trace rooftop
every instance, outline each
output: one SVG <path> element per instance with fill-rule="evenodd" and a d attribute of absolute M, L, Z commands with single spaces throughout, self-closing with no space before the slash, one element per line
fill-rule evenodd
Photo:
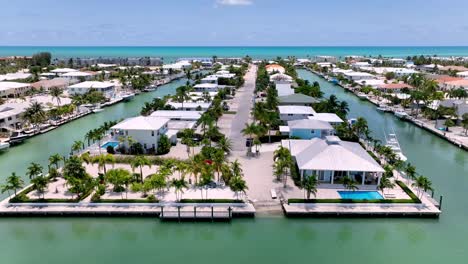
<path fill-rule="evenodd" d="M 304 119 L 300 120 L 288 121 L 288 125 L 290 129 L 310 129 L 327 130 L 331 130 L 334 128 L 328 122 L 319 120 L 309 119 Z"/>
<path fill-rule="evenodd" d="M 169 110 L 159 110 L 152 113 L 151 116 L 158 117 L 162 117 L 167 118 L 173 120 L 173 119 L 198 120 L 201 116 L 202 112 L 198 111 L 186 111 L 178 110 L 180 111 L 174 110 L 175 111 Z"/>
<path fill-rule="evenodd" d="M 114 84 L 109 82 L 88 81 L 86 81 L 68 87 L 71 88 L 77 88 L 92 89 L 90 88 L 96 89 L 100 89 L 112 87 L 114 86 Z"/>
<path fill-rule="evenodd" d="M 73 71 L 75 72 L 70 72 L 62 74 L 61 76 L 64 77 L 83 77 L 92 76 L 93 74 L 87 72 Z"/>
<path fill-rule="evenodd" d="M 64 73 L 75 72 L 79 70 L 68 68 L 58 68 L 53 70 L 50 72 L 55 73 Z"/>
<path fill-rule="evenodd" d="M 308 104 L 317 103 L 319 100 L 313 97 L 298 93 L 294 93 L 296 94 L 292 94 L 278 97 L 280 103 L 299 103 Z"/>
<path fill-rule="evenodd" d="M 344 122 L 339 116 L 333 113 L 317 113 L 312 116 L 309 116 L 308 119 L 324 121 L 330 123 L 340 123 Z"/>
<path fill-rule="evenodd" d="M 315 114 L 315 112 L 313 108 L 308 106 L 304 106 L 286 105 L 280 105 L 278 107 L 280 114 L 304 114 L 311 115 Z"/>
<path fill-rule="evenodd" d="M 157 117 L 149 116 L 137 116 L 139 117 L 128 118 L 114 126 L 110 129 L 125 130 L 158 130 L 168 123 L 169 119 Z"/>
<path fill-rule="evenodd" d="M 0 90 L 16 89 L 19 88 L 29 87 L 31 85 L 28 83 L 10 82 L 4 81 L 6 82 L 0 82 Z"/>
<path fill-rule="evenodd" d="M 325 139 L 316 138 L 309 140 L 282 140 L 282 145 L 291 150 L 291 154 L 296 157 L 296 160 L 299 168 L 303 170 L 322 170 L 345 171 L 383 172 L 383 169 L 358 143 L 343 141 L 336 137 L 328 137 Z"/>

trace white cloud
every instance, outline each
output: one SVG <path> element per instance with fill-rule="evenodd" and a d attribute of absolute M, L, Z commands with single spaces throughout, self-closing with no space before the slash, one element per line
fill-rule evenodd
<path fill-rule="evenodd" d="M 251 5 L 253 3 L 252 0 L 217 0 L 217 2 L 216 3 L 221 5 L 238 6 L 242 6 Z"/>

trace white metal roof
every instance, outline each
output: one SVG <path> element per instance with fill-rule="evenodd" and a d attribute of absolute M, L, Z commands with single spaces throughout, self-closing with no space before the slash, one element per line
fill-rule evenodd
<path fill-rule="evenodd" d="M 333 113 L 317 113 L 312 116 L 309 116 L 308 119 L 317 120 L 323 121 L 331 123 L 342 123 L 343 121 L 339 116 Z"/>
<path fill-rule="evenodd" d="M 68 87 L 70 88 L 74 88 L 91 89 L 102 89 L 112 87 L 114 86 L 114 84 L 109 82 L 88 81 L 86 81 Z"/>
<path fill-rule="evenodd" d="M 64 73 L 75 72 L 79 70 L 68 68 L 58 68 L 53 70 L 50 72 L 55 73 Z"/>
<path fill-rule="evenodd" d="M 0 91 L 3 90 L 14 89 L 28 87 L 31 85 L 28 83 L 10 82 L 8 82 L 4 81 L 6 82 L 0 82 Z"/>
<path fill-rule="evenodd" d="M 200 108 L 205 110 L 210 107 L 211 103 L 197 102 L 186 102 L 182 103 L 174 102 L 169 102 L 166 104 L 170 105 L 176 109 L 189 108 L 195 108 L 200 107 Z"/>
<path fill-rule="evenodd" d="M 337 137 L 327 137 L 327 139 L 316 138 L 306 141 L 302 140 L 300 145 L 296 144 L 292 144 L 286 140 L 282 141 L 283 146 L 293 148 L 297 146 L 300 146 L 301 150 L 297 151 L 291 150 L 291 153 L 295 156 L 298 167 L 302 170 L 322 170 L 345 171 L 383 172 L 384 172 L 383 168 L 357 143 L 337 140 Z"/>
<path fill-rule="evenodd" d="M 70 72 L 62 74 L 61 76 L 64 77 L 83 77 L 92 76 L 92 74 L 87 72 L 73 71 L 75 72 Z"/>
<path fill-rule="evenodd" d="M 137 116 L 139 117 L 128 118 L 123 121 L 112 127 L 112 129 L 125 130 L 158 130 L 169 122 L 169 119 L 165 118 L 156 117 L 150 116 Z"/>
<path fill-rule="evenodd" d="M 167 118 L 173 120 L 173 119 L 186 120 L 198 120 L 203 112 L 197 111 L 188 111 L 174 110 L 176 111 L 168 110 L 159 110 L 152 113 L 150 116 Z"/>
<path fill-rule="evenodd" d="M 302 114 L 311 115 L 315 114 L 315 112 L 313 108 L 308 106 L 304 106 L 288 105 L 280 105 L 282 106 L 278 106 L 278 107 L 280 114 Z"/>
<path fill-rule="evenodd" d="M 319 120 L 309 119 L 303 119 L 299 120 L 296 120 L 288 121 L 288 125 L 290 129 L 309 129 L 328 130 L 332 130 L 333 128 L 328 122 Z"/>

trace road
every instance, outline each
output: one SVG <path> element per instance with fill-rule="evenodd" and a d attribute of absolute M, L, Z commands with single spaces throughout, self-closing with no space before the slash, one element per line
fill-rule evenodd
<path fill-rule="evenodd" d="M 230 138 L 233 144 L 233 151 L 246 151 L 247 149 L 245 145 L 245 138 L 241 131 L 245 128 L 245 123 L 249 122 L 250 113 L 253 105 L 253 97 L 255 89 L 256 76 L 257 70 L 257 66 L 253 65 L 252 64 L 244 78 L 245 82 L 243 86 L 237 90 L 235 99 L 238 106 L 237 112 L 232 120 L 231 127 Z"/>

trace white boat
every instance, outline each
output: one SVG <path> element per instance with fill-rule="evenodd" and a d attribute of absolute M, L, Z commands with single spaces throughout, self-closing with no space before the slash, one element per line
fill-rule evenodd
<path fill-rule="evenodd" d="M 151 92 L 156 90 L 156 87 L 155 86 L 151 86 L 146 88 L 142 91 L 147 92 Z"/>
<path fill-rule="evenodd" d="M 409 116 L 406 112 L 400 111 L 395 111 L 394 115 L 399 118 L 401 119 L 405 119 Z"/>
<path fill-rule="evenodd" d="M 9 148 L 10 146 L 10 144 L 6 142 L 0 142 L 0 151 L 3 151 Z"/>
<path fill-rule="evenodd" d="M 131 100 L 135 97 L 135 93 L 127 92 L 129 93 L 123 93 L 119 96 L 125 101 L 129 101 Z"/>
<path fill-rule="evenodd" d="M 94 113 L 98 113 L 103 111 L 105 109 L 102 109 L 100 104 L 96 104 L 93 110 L 91 111 Z"/>
<path fill-rule="evenodd" d="M 22 142 L 26 139 L 32 136 L 21 132 L 14 131 L 16 132 L 12 132 L 12 133 L 9 140 L 9 144 L 12 145 L 17 144 Z"/>
<path fill-rule="evenodd" d="M 388 135 L 386 138 L 386 146 L 390 147 L 401 161 L 406 161 L 407 159 L 407 158 L 403 153 L 396 135 L 394 132 L 389 134 Z"/>
<path fill-rule="evenodd" d="M 357 96 L 361 99 L 368 99 L 368 98 L 367 94 L 360 92 L 356 94 L 358 95 Z"/>
<path fill-rule="evenodd" d="M 388 112 L 391 110 L 386 106 L 380 106 L 375 109 L 382 112 Z"/>

